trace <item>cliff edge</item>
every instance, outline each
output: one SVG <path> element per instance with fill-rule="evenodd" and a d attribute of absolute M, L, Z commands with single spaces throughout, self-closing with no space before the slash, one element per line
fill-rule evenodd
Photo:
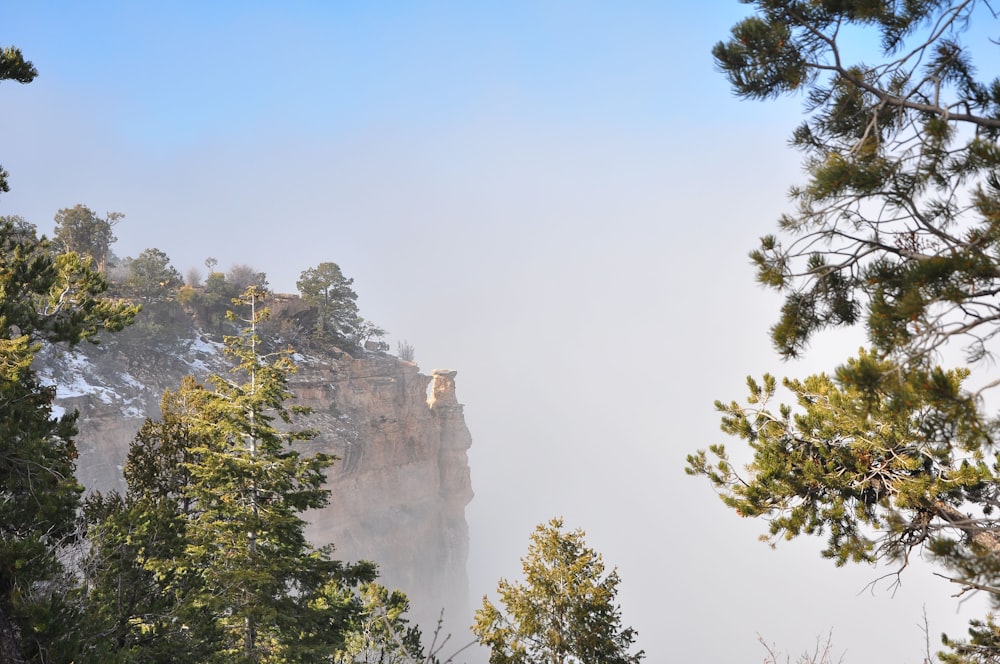
<path fill-rule="evenodd" d="M 467 452 L 472 442 L 455 389 L 455 371 L 434 371 L 430 377 L 421 373 L 417 365 L 382 352 L 347 353 L 332 349 L 295 355 L 298 370 L 290 382 L 297 402 L 313 409 L 299 424 L 319 431 L 319 437 L 302 445 L 303 453 L 320 451 L 340 457 L 327 476 L 332 499 L 326 508 L 307 513 L 309 538 L 316 544 L 334 543 L 336 558 L 347 560 L 371 559 L 379 564 L 383 585 L 405 591 L 411 600 L 413 618 L 431 628 L 443 609 L 450 625 L 469 616 L 467 565 L 469 540 L 464 508 L 473 498 Z M 78 477 L 88 490 L 125 489 L 121 471 L 130 442 L 146 417 L 159 417 L 159 401 L 165 389 L 175 389 L 183 376 L 228 372 L 228 360 L 219 341 L 195 329 L 191 334 L 168 345 L 144 349 L 139 357 L 127 336 L 73 351 L 45 350 L 38 359 L 40 376 L 57 387 L 56 410 L 80 410 Z"/>

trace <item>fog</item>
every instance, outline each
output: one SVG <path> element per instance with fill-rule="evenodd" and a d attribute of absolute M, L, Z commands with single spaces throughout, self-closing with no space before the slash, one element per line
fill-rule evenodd
<path fill-rule="evenodd" d="M 11 193 L 0 196 L 0 214 L 20 214 L 50 233 L 55 211 L 78 204 L 126 213 L 113 250 L 123 258 L 157 246 L 182 273 L 214 256 L 222 269 L 241 262 L 267 272 L 273 290 L 292 293 L 301 270 L 332 260 L 354 279 L 362 315 L 389 330 L 389 343 L 408 340 L 423 371 L 457 369 L 458 395 L 474 440 L 470 455 L 475 498 L 469 506 L 471 604 L 495 589 L 498 577 L 516 578 L 534 525 L 559 515 L 620 571 L 623 622 L 636 628 L 649 661 L 761 662 L 758 635 L 795 654 L 832 632 L 835 648 L 851 661 L 921 662 L 925 607 L 934 650 L 942 630 L 958 636 L 978 605 L 959 608 L 954 589 L 917 562 L 894 588 L 889 580 L 868 586 L 891 569 L 837 568 L 819 557 L 820 540 L 783 543 L 773 550 L 756 540 L 767 524 L 739 519 L 722 505 L 704 480 L 683 474 L 685 454 L 723 440 L 712 402 L 742 398 L 747 374 L 799 375 L 832 368 L 862 343 L 852 333 L 821 335 L 803 362 L 781 363 L 767 340 L 780 300 L 755 285 L 747 253 L 787 207 L 786 190 L 800 178 L 799 157 L 784 146 L 801 112 L 799 99 L 763 104 L 737 101 L 712 65 L 709 49 L 744 12 L 741 4 L 635 3 L 614 11 L 593 3 L 387 3 L 379 11 L 364 3 L 220 3 L 209 11 L 194 2 L 155 10 L 122 3 L 1 3 L 0 45 L 17 44 L 41 72 L 29 87 L 3 82 L 0 162 L 10 173 Z"/>

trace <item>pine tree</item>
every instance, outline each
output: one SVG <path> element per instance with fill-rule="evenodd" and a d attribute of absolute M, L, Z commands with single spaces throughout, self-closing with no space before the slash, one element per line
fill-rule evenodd
<path fill-rule="evenodd" d="M 334 562 L 311 550 L 305 539 L 302 512 L 326 505 L 329 496 L 322 486 L 332 458 L 321 454 L 303 459 L 290 443 L 314 437 L 313 431 L 277 428 L 277 423 L 290 424 L 295 409 L 285 403 L 291 396 L 286 383 L 294 366 L 286 352 L 268 360 L 259 355 L 256 326 L 267 314 L 257 309 L 260 292 L 252 289 L 245 298 L 252 309 L 248 328 L 240 335 L 226 338 L 227 348 L 237 362 L 237 381 L 217 375 L 210 377 L 211 390 L 195 390 L 191 395 L 196 415 L 191 427 L 199 443 L 190 451 L 199 461 L 185 467 L 192 477 L 187 494 L 198 508 L 188 522 L 186 558 L 199 570 L 206 588 L 204 600 L 212 608 L 229 639 L 224 653 L 234 661 L 259 661 L 286 656 L 284 650 L 295 649 L 308 626 L 309 611 L 301 611 L 301 595 L 312 595 L 336 568 Z"/>
<path fill-rule="evenodd" d="M 425 662 L 420 629 L 410 625 L 405 613 L 409 610 L 409 602 L 405 594 L 397 590 L 391 592 L 374 581 L 362 585 L 358 590 L 360 609 L 358 619 L 346 636 L 343 647 L 333 657 L 334 664 L 417 664 Z"/>
<path fill-rule="evenodd" d="M 55 216 L 55 228 L 54 239 L 63 251 L 77 253 L 94 261 L 98 271 L 105 274 L 110 247 L 117 239 L 113 233 L 113 229 L 125 216 L 119 212 L 109 212 L 102 218 L 84 205 L 79 204 L 71 208 L 60 209 Z"/>
<path fill-rule="evenodd" d="M 356 302 L 357 296 L 352 287 L 353 279 L 346 278 L 337 264 L 326 262 L 302 272 L 296 286 L 303 300 L 317 309 L 315 333 L 319 338 L 338 339 L 342 341 L 354 338 L 362 322 Z"/>
<path fill-rule="evenodd" d="M 307 662 L 332 657 L 356 623 L 362 607 L 355 586 L 375 579 L 375 566 L 367 562 L 350 565 L 331 559 L 331 548 L 314 549 L 305 539 L 303 512 L 326 505 L 329 493 L 322 484 L 333 458 L 322 454 L 302 457 L 295 444 L 313 437 L 315 432 L 294 426 L 303 409 L 289 404 L 288 376 L 295 370 L 288 350 L 262 356 L 256 328 L 268 313 L 261 305 L 262 290 L 251 287 L 242 300 L 251 313 L 242 332 L 224 340 L 236 364 L 232 376 L 211 375 L 205 385 L 188 378 L 177 391 L 164 395 L 162 420 L 144 425 L 131 449 L 125 473 L 129 489 L 125 499 L 101 510 L 95 505 L 95 558 L 91 564 L 101 594 L 90 593 L 95 609 L 123 645 L 116 656 L 142 652 L 134 648 L 159 638 L 158 650 L 180 659 L 228 662 Z M 134 604 L 109 612 L 108 600 L 121 584 L 140 589 Z"/>
<path fill-rule="evenodd" d="M 31 364 L 42 343 L 65 343 L 71 346 L 85 339 L 94 339 L 99 329 L 120 329 L 130 323 L 138 309 L 103 299 L 107 284 L 75 255 L 58 255 L 49 241 L 37 237 L 34 226 L 17 216 L 0 219 L 0 494 L 0 662 L 21 662 L 42 656 L 68 659 L 74 646 L 74 613 L 59 591 L 68 586 L 59 555 L 76 540 L 75 516 L 82 487 L 75 481 L 75 414 L 56 416 L 52 409 L 55 389 L 41 384 Z M 14 80 L 26 85 L 37 76 L 37 71 L 15 46 L 0 48 L 0 81 Z M 0 167 L 0 192 L 9 192 L 8 173 Z"/>
<path fill-rule="evenodd" d="M 805 155 L 805 183 L 790 190 L 794 208 L 779 218 L 777 234 L 764 236 L 752 256 L 759 282 L 781 293 L 785 300 L 771 338 L 782 357 L 801 355 L 819 331 L 832 326 L 863 326 L 872 346 L 832 372 L 784 382 L 796 404 L 770 406 L 779 382 L 750 380 L 748 403 L 718 403 L 724 432 L 745 441 L 753 458 L 743 470 L 735 465 L 722 444 L 690 456 L 688 471 L 706 476 L 738 515 L 768 519 L 770 539 L 810 534 L 827 536 L 825 555 L 836 561 L 895 561 L 903 567 L 912 551 L 929 551 L 962 589 L 988 592 L 1000 607 L 1000 524 L 995 511 L 1000 464 L 995 445 L 998 419 L 984 409 L 983 394 L 1000 383 L 989 371 L 1000 323 L 1000 78 L 980 79 L 973 57 L 995 53 L 996 42 L 968 28 L 997 18 L 987 2 L 960 0 L 817 2 L 750 0 L 754 13 L 734 26 L 729 39 L 716 45 L 712 54 L 738 96 L 753 100 L 800 93 L 806 98 L 806 120 L 793 132 L 791 143 Z M 992 618 L 973 622 L 969 644 L 948 640 L 950 662 L 986 662 L 1000 659 L 1000 635 Z M 852 48 L 863 36 L 882 45 L 875 62 L 851 61 Z M 950 370 L 937 366 L 942 349 L 964 349 L 968 366 Z"/>
<path fill-rule="evenodd" d="M 355 348 L 361 347 L 370 339 L 380 339 L 386 335 L 384 330 L 361 317 L 356 303 L 357 295 L 352 288 L 353 280 L 344 276 L 339 266 L 334 263 L 326 262 L 302 272 L 296 284 L 303 301 L 315 308 L 316 319 L 313 331 L 313 338 L 323 341 L 331 341 Z M 382 341 L 376 342 L 378 350 L 388 350 L 388 344 Z"/>
<path fill-rule="evenodd" d="M 31 364 L 43 343 L 63 343 L 72 346 L 85 339 L 93 339 L 100 329 L 119 329 L 133 320 L 138 308 L 102 299 L 107 283 L 75 255 L 55 255 L 48 241 L 36 237 L 32 228 L 3 220 L 0 224 L 0 411 L 0 484 L 3 494 L 0 510 L 0 659 L 15 662 L 36 657 L 40 651 L 64 652 L 72 632 L 66 621 L 71 619 L 70 608 L 64 604 L 58 584 L 64 581 L 60 555 L 76 539 L 76 514 L 82 489 L 75 479 L 76 413 L 57 415 L 53 412 L 54 387 L 42 385 Z"/>
<path fill-rule="evenodd" d="M 185 563 L 187 520 L 197 508 L 187 494 L 191 476 L 186 469 L 199 461 L 190 451 L 197 445 L 189 423 L 194 413 L 186 395 L 199 386 L 189 376 L 177 392 L 167 391 L 162 398 L 160 420 L 146 420 L 133 441 L 123 470 L 128 488 L 124 496 L 92 494 L 83 506 L 90 552 L 83 567 L 85 620 L 89 627 L 80 656 L 81 663 L 207 661 L 220 648 L 222 636 L 213 616 L 196 598 L 204 589 L 196 569 Z"/>
<path fill-rule="evenodd" d="M 0 47 L 0 81 L 11 80 L 26 84 L 34 80 L 38 73 L 36 69 L 30 61 L 25 60 L 21 51 L 15 47 Z M 0 166 L 0 192 L 9 192 L 9 185 L 7 179 L 10 175 Z"/>
<path fill-rule="evenodd" d="M 808 118 L 793 132 L 791 144 L 805 155 L 806 183 L 790 189 L 795 208 L 778 219 L 779 235 L 766 235 L 752 255 L 759 282 L 784 294 L 785 304 L 771 335 L 777 348 L 787 358 L 803 352 L 814 333 L 830 326 L 864 324 L 876 349 L 912 360 L 924 360 L 951 341 L 963 343 L 972 360 L 984 359 L 997 332 L 1000 230 L 1000 78 L 979 80 L 973 58 L 978 53 L 995 54 L 995 43 L 967 29 L 975 22 L 997 19 L 987 2 L 931 0 L 900 3 L 866 0 L 844 3 L 753 0 L 756 13 L 735 25 L 730 38 L 712 49 L 718 67 L 727 76 L 736 95 L 749 99 L 766 99 L 785 94 L 804 94 Z M 881 41 L 884 58 L 876 63 L 852 62 L 844 45 L 848 34 Z"/>
<path fill-rule="evenodd" d="M 606 574 L 602 556 L 585 545 L 583 530 L 562 533 L 562 519 L 553 519 L 547 524 L 539 525 L 532 535 L 528 553 L 522 560 L 524 584 L 500 579 L 498 591 L 506 613 L 484 597 L 482 606 L 476 613 L 473 629 L 480 642 L 491 649 L 490 664 L 570 664 L 578 662 L 601 662 L 607 664 L 635 664 L 645 658 L 642 650 L 632 655 L 628 652 L 637 635 L 634 629 L 621 627 L 620 609 L 615 603 L 619 578 L 616 569 Z"/>
<path fill-rule="evenodd" d="M 145 304 L 169 299 L 176 288 L 183 284 L 183 279 L 180 273 L 171 265 L 169 257 L 161 250 L 154 248 L 145 249 L 136 259 L 129 259 L 126 263 L 128 275 L 123 285 L 125 290 L 129 295 L 137 298 Z"/>

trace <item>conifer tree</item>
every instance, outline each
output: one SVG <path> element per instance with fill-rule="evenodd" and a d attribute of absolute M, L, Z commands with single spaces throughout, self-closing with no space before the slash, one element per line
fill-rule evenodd
<path fill-rule="evenodd" d="M 361 321 L 356 302 L 357 296 L 352 287 L 353 279 L 345 277 L 337 263 L 326 262 L 302 272 L 296 284 L 303 301 L 317 308 L 316 332 L 318 336 L 345 339 L 351 337 L 359 326 Z"/>
<path fill-rule="evenodd" d="M 931 360 L 933 353 L 952 340 L 963 343 L 971 361 L 983 360 L 990 352 L 989 342 L 1000 330 L 998 250 L 1000 246 L 1000 77 L 979 80 L 974 55 L 992 57 L 997 51 L 990 27 L 997 14 L 982 0 L 928 0 L 900 3 L 865 0 L 844 3 L 754 0 L 755 14 L 734 26 L 730 40 L 716 44 L 712 54 L 738 96 L 760 100 L 791 93 L 805 94 L 807 118 L 792 134 L 791 144 L 804 153 L 807 182 L 790 190 L 795 209 L 779 218 L 779 235 L 766 235 L 752 255 L 759 282 L 784 294 L 785 302 L 771 336 L 780 354 L 790 357 L 803 352 L 815 332 L 830 326 L 864 324 L 877 351 L 912 361 Z M 881 42 L 884 58 L 876 62 L 850 62 L 844 36 Z M 986 31 L 970 32 L 968 27 L 985 21 Z"/>
<path fill-rule="evenodd" d="M 358 297 L 352 287 L 353 279 L 345 277 L 337 263 L 326 262 L 302 272 L 296 284 L 303 301 L 316 308 L 316 319 L 313 333 L 316 339 L 345 343 L 351 346 L 360 347 L 370 338 L 380 339 L 386 332 L 360 316 L 356 301 Z M 377 344 L 381 350 L 387 350 L 389 346 L 382 341 Z"/>
<path fill-rule="evenodd" d="M 128 276 L 123 285 L 127 292 L 145 304 L 160 300 L 168 299 L 176 288 L 183 284 L 183 279 L 180 273 L 171 265 L 169 257 L 161 250 L 154 248 L 149 248 L 140 253 L 138 257 L 127 261 Z"/>
<path fill-rule="evenodd" d="M 190 474 L 186 469 L 199 461 L 190 451 L 197 445 L 191 428 L 192 404 L 185 395 L 198 387 L 193 378 L 186 378 L 177 392 L 167 391 L 162 398 L 160 420 L 146 420 L 133 440 L 124 469 L 127 490 L 124 496 L 92 494 L 85 503 L 89 556 L 83 567 L 85 620 L 89 627 L 80 656 L 80 662 L 137 662 L 208 661 L 220 647 L 222 635 L 215 622 L 214 614 L 196 600 L 203 588 L 196 570 L 185 563 L 187 520 L 197 508 L 189 497 Z"/>
<path fill-rule="evenodd" d="M 54 239 L 63 251 L 74 252 L 94 260 L 98 272 L 105 273 L 110 247 L 117 239 L 113 233 L 113 229 L 125 216 L 119 212 L 109 212 L 102 218 L 84 205 L 79 204 L 73 207 L 59 210 L 55 216 L 55 228 Z"/>
<path fill-rule="evenodd" d="M 91 592 L 95 613 L 122 644 L 116 657 L 149 656 L 148 643 L 157 642 L 157 652 L 171 652 L 176 661 L 265 662 L 322 661 L 343 648 L 345 636 L 356 625 L 362 606 L 355 587 L 376 577 L 372 563 L 347 564 L 331 559 L 331 547 L 316 549 L 305 540 L 303 512 L 328 504 L 324 472 L 334 459 L 324 454 L 301 456 L 295 443 L 313 438 L 314 432 L 294 426 L 303 409 L 289 404 L 288 378 L 294 369 L 289 350 L 263 356 L 256 328 L 268 313 L 261 305 L 262 290 L 251 287 L 240 301 L 251 311 L 243 331 L 224 340 L 236 366 L 231 376 L 211 375 L 205 385 L 191 379 L 164 396 L 162 421 L 146 423 L 134 442 L 126 468 L 128 491 L 124 501 L 111 498 L 94 504 L 95 557 L 91 566 L 101 595 Z M 138 589 L 134 603 L 110 610 L 108 601 L 122 585 Z"/>
<path fill-rule="evenodd" d="M 213 607 L 227 638 L 226 655 L 242 662 L 284 658 L 287 650 L 298 648 L 312 617 L 301 605 L 302 595 L 313 595 L 337 568 L 337 564 L 310 548 L 305 538 L 302 512 L 327 504 L 324 470 L 333 462 L 327 455 L 301 456 L 290 443 L 314 437 L 312 430 L 278 429 L 278 424 L 290 424 L 295 408 L 285 404 L 291 396 L 286 381 L 294 367 L 286 352 L 268 360 L 259 354 L 256 326 L 267 314 L 257 308 L 261 292 L 252 288 L 244 298 L 251 307 L 249 326 L 238 335 L 226 339 L 227 349 L 237 362 L 236 380 L 213 374 L 209 380 L 212 390 L 189 390 L 195 413 L 192 429 L 198 443 L 191 451 L 198 461 L 186 467 L 191 476 L 188 495 L 198 508 L 188 522 L 186 558 L 200 571 L 206 590 L 204 601 Z"/>
<path fill-rule="evenodd" d="M 59 554 L 75 541 L 75 515 L 82 489 L 75 480 L 75 414 L 56 415 L 53 410 L 54 388 L 42 385 L 31 365 L 43 343 L 67 343 L 70 347 L 85 339 L 94 339 L 99 329 L 120 329 L 130 323 L 138 309 L 103 299 L 107 284 L 75 255 L 59 255 L 47 240 L 38 238 L 34 226 L 17 216 L 0 219 L 0 493 L 0 661 L 16 663 L 46 656 L 67 659 L 74 645 L 73 612 L 60 595 L 66 581 Z M 32 82 L 38 72 L 17 47 L 0 47 L 0 81 Z M 8 173 L 0 167 L 0 192 L 9 192 Z"/>
<path fill-rule="evenodd" d="M 476 613 L 473 630 L 482 644 L 490 648 L 490 664 L 570 664 L 578 662 L 600 662 L 608 664 L 635 664 L 645 658 L 642 651 L 632 654 L 628 652 L 637 635 L 634 629 L 621 627 L 620 609 L 615 603 L 619 578 L 616 569 L 606 574 L 602 556 L 585 544 L 583 531 L 562 532 L 562 519 L 552 519 L 549 523 L 537 526 L 532 536 L 527 556 L 522 559 L 524 584 L 500 579 L 498 590 L 505 612 L 484 597 L 482 606 Z"/>
<path fill-rule="evenodd" d="M 724 432 L 746 441 L 752 460 L 742 471 L 721 444 L 689 456 L 688 472 L 707 476 L 738 515 L 768 519 L 770 540 L 806 534 L 827 536 L 825 555 L 838 562 L 894 561 L 904 568 L 910 556 L 926 550 L 962 589 L 987 592 L 1000 606 L 1000 521 L 996 518 L 1000 465 L 996 451 L 997 417 L 984 408 L 983 394 L 1000 383 L 990 372 L 1000 318 L 1000 78 L 980 79 L 973 58 L 995 56 L 997 43 L 969 26 L 995 26 L 995 9 L 981 0 L 802 2 L 795 0 L 750 0 L 755 13 L 733 27 L 730 38 L 714 47 L 716 63 L 739 96 L 755 100 L 800 93 L 806 98 L 806 120 L 793 132 L 791 144 L 805 154 L 806 183 L 792 188 L 793 211 L 779 217 L 779 233 L 764 236 L 752 256 L 759 282 L 780 292 L 785 300 L 771 338 L 783 357 L 799 356 L 819 331 L 832 326 L 864 326 L 872 346 L 827 375 L 784 381 L 796 405 L 771 406 L 779 382 L 750 380 L 748 403 L 718 403 Z M 949 663 L 992 662 L 1000 658 L 1000 631 L 990 617 L 973 622 L 969 643 L 947 639 Z M 851 61 L 848 54 L 864 39 L 882 46 L 875 62 Z M 948 371 L 938 366 L 943 349 L 964 349 L 968 366 Z"/>
<path fill-rule="evenodd" d="M 431 664 L 424 656 L 420 628 L 410 625 L 405 615 L 409 608 L 409 602 L 405 594 L 397 590 L 392 592 L 374 581 L 360 585 L 357 592 L 360 603 L 359 615 L 352 628 L 346 635 L 343 646 L 333 657 L 333 664 Z"/>
<path fill-rule="evenodd" d="M 0 47 L 0 81 L 13 80 L 23 84 L 30 83 L 37 76 L 38 72 L 31 62 L 25 59 L 20 49 L 10 46 L 8 47 Z M 0 192 L 9 192 L 9 185 L 7 179 L 10 175 L 0 166 Z"/>
<path fill-rule="evenodd" d="M 74 254 L 56 255 L 48 241 L 36 237 L 30 225 L 17 226 L 8 219 L 0 221 L 0 437 L 0 484 L 3 494 L 0 513 L 0 660 L 16 662 L 35 658 L 41 650 L 64 652 L 72 632 L 67 621 L 72 619 L 57 584 L 63 573 L 59 554 L 76 539 L 76 514 L 82 489 L 75 479 L 76 413 L 57 415 L 52 408 L 56 388 L 42 384 L 31 364 L 43 343 L 64 343 L 70 346 L 94 337 L 102 329 L 119 329 L 133 320 L 137 308 L 101 298 L 108 284 Z"/>

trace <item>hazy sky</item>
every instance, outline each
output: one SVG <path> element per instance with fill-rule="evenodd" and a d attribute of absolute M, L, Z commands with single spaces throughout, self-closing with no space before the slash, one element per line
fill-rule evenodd
<path fill-rule="evenodd" d="M 723 439 L 712 401 L 743 398 L 746 374 L 793 374 L 830 368 L 858 347 L 851 335 L 822 336 L 805 362 L 781 365 L 766 338 L 780 301 L 756 287 L 746 254 L 788 206 L 784 192 L 799 179 L 799 158 L 784 146 L 801 110 L 800 101 L 738 102 L 712 64 L 710 49 L 748 9 L 736 0 L 633 2 L 546 1 L 466 2 L 0 2 L 0 45 L 18 45 L 41 72 L 34 83 L 0 85 L 0 163 L 11 173 L 12 192 L 0 197 L 0 214 L 21 214 L 50 234 L 55 211 L 82 202 L 98 212 L 124 211 L 114 252 L 126 257 L 156 246 L 184 273 L 212 255 L 223 269 L 242 262 L 267 272 L 273 289 L 290 293 L 301 270 L 332 260 L 354 279 L 362 314 L 413 345 L 422 369 L 453 368 L 474 442 L 470 455 L 476 497 L 469 507 L 473 604 L 503 576 L 517 577 L 533 526 L 559 514 L 620 570 L 624 622 L 637 628 L 649 661 L 761 662 L 757 634 L 796 654 L 832 629 L 835 646 L 852 662 L 921 662 L 923 605 L 929 617 L 933 650 L 943 629 L 958 637 L 975 605 L 958 615 L 952 587 L 915 565 L 894 597 L 884 582 L 871 591 L 864 586 L 890 569 L 838 569 L 819 557 L 820 540 L 785 543 L 773 550 L 755 540 L 766 524 L 741 520 L 723 507 L 706 482 L 683 474 L 685 454 Z"/>

